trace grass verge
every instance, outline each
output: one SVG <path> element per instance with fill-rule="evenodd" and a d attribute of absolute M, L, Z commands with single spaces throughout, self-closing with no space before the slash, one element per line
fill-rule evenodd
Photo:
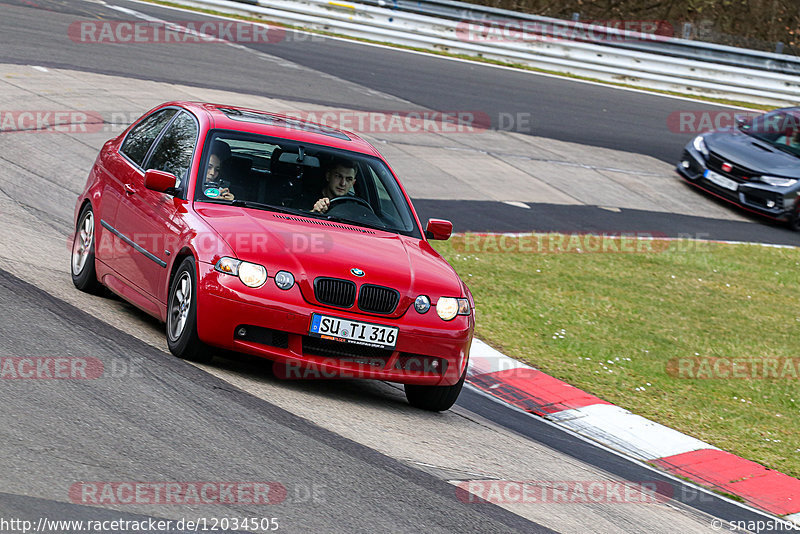
<path fill-rule="evenodd" d="M 467 234 L 434 244 L 468 284 L 476 300 L 477 336 L 509 355 L 610 402 L 743 457 L 800 478 L 800 336 L 800 249 L 690 242 L 645 241 L 558 235 L 511 237 L 483 237 Z"/>

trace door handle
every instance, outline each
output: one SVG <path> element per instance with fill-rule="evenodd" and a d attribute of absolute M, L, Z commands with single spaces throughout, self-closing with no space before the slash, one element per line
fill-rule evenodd
<path fill-rule="evenodd" d="M 127 194 L 131 195 L 136 193 L 136 191 L 134 187 L 130 184 L 124 184 L 124 189 L 126 193 Z"/>

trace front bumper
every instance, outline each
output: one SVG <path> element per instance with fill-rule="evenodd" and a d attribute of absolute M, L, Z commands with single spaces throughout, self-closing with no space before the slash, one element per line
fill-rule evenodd
<path fill-rule="evenodd" d="M 209 264 L 198 261 L 197 328 L 200 339 L 211 346 L 264 357 L 276 362 L 274 369 L 276 376 L 288 378 L 364 378 L 423 385 L 452 385 L 458 381 L 467 363 L 474 327 L 474 316 L 459 316 L 448 322 L 441 321 L 433 309 L 422 316 L 411 309 L 398 318 L 352 312 L 348 310 L 311 305 L 304 300 L 297 284 L 288 291 L 278 289 L 271 278 L 258 290 L 248 289 L 235 277 L 219 273 Z M 319 313 L 343 318 L 399 327 L 399 333 L 394 351 L 319 339 L 308 335 L 312 313 Z"/>
<path fill-rule="evenodd" d="M 689 183 L 717 197 L 737 205 L 749 211 L 780 221 L 788 221 L 793 211 L 797 206 L 798 192 L 793 188 L 778 187 L 758 182 L 748 182 L 732 174 L 727 173 L 718 168 L 711 167 L 702 155 L 689 145 L 684 150 L 681 158 L 676 168 L 676 172 Z M 704 175 L 706 170 L 710 170 L 738 183 L 737 190 L 733 191 L 708 180 Z"/>

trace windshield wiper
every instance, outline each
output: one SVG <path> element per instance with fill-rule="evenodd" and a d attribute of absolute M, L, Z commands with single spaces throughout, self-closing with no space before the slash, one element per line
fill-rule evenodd
<path fill-rule="evenodd" d="M 246 200 L 236 199 L 229 201 L 231 206 L 244 207 L 255 209 L 258 209 L 296 215 L 302 214 L 301 211 L 290 208 Z"/>

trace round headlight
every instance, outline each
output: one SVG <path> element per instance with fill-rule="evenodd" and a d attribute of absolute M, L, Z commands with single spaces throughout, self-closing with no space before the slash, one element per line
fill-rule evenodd
<path fill-rule="evenodd" d="M 459 309 L 459 305 L 457 299 L 448 297 L 440 297 L 436 306 L 437 313 L 442 320 L 449 321 L 457 316 Z"/>
<path fill-rule="evenodd" d="M 422 314 L 426 313 L 430 308 L 430 298 L 424 295 L 421 295 L 416 298 L 414 305 L 415 310 L 419 313 Z"/>
<path fill-rule="evenodd" d="M 267 278 L 267 271 L 263 266 L 256 264 L 246 262 L 242 262 L 239 266 L 238 273 L 240 280 L 247 286 L 255 288 L 264 284 Z"/>
<path fill-rule="evenodd" d="M 277 287 L 283 290 L 287 290 L 293 287 L 295 280 L 293 276 L 290 272 L 284 271 L 279 271 L 274 278 L 275 283 Z"/>

